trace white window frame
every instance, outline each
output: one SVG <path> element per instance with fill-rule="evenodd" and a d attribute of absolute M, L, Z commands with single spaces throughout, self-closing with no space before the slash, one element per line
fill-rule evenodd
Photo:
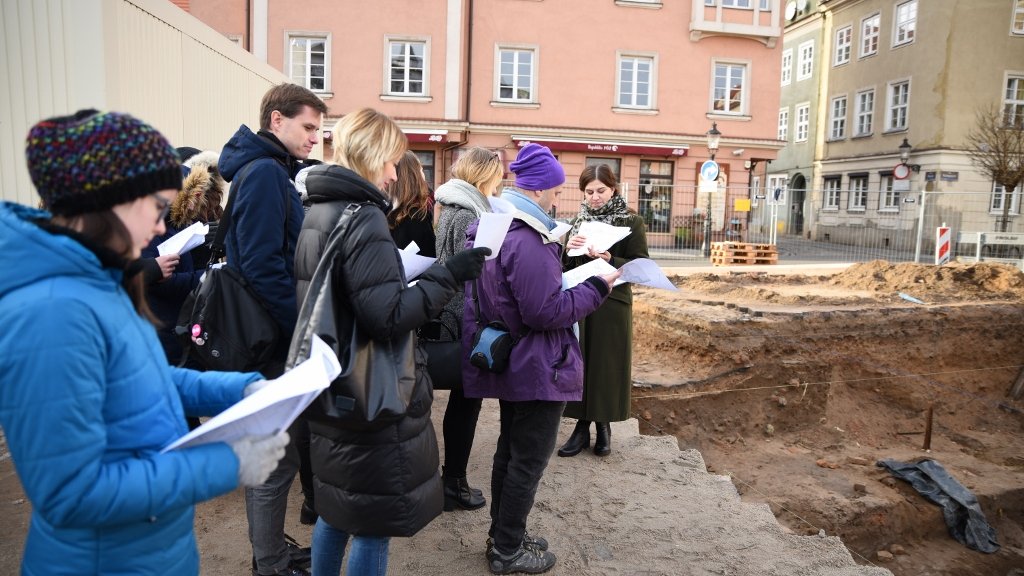
<path fill-rule="evenodd" d="M 751 67 L 749 61 L 726 59 L 713 59 L 712 63 L 709 110 L 711 114 L 727 116 L 747 116 L 749 112 L 750 71 Z M 740 68 L 742 73 L 739 97 L 739 111 L 728 110 L 728 104 L 733 101 L 730 89 L 725 99 L 725 106 L 721 110 L 714 108 L 718 99 L 716 94 L 717 90 L 718 70 L 719 66 L 727 67 L 730 71 L 734 68 Z M 727 82 L 734 78 L 731 72 L 725 76 Z"/>
<path fill-rule="evenodd" d="M 840 66 L 849 63 L 851 58 L 852 49 L 853 29 L 851 24 L 836 30 L 833 66 Z"/>
<path fill-rule="evenodd" d="M 1020 127 L 1024 122 L 1024 72 L 1006 72 L 1004 76 L 1003 88 L 1003 120 L 1005 125 Z M 1020 94 L 1020 98 L 1012 97 L 1015 91 Z"/>
<path fill-rule="evenodd" d="M 879 186 L 880 194 L 879 203 L 879 212 L 899 212 L 900 192 L 894 189 L 894 176 L 891 172 L 886 174 L 881 174 Z"/>
<path fill-rule="evenodd" d="M 429 37 L 423 37 L 388 35 L 385 39 L 385 56 L 383 82 L 384 80 L 383 94 L 390 97 L 403 99 L 414 98 L 426 98 L 430 96 L 429 90 L 430 68 L 429 64 L 431 49 Z M 422 75 L 420 80 L 421 90 L 417 92 L 410 90 L 404 90 L 396 91 L 392 89 L 392 45 L 403 45 L 406 49 L 403 55 L 405 59 L 405 64 L 403 68 L 405 75 L 404 79 L 398 79 L 407 87 L 416 80 L 410 79 L 414 69 L 409 67 L 409 56 L 408 47 L 415 44 L 423 46 L 422 66 Z"/>
<path fill-rule="evenodd" d="M 765 191 L 766 199 L 768 204 L 778 203 L 781 205 L 785 205 L 787 201 L 788 191 L 788 174 L 783 173 L 779 174 L 771 174 L 767 176 Z M 780 196 L 777 203 L 774 196 L 774 193 L 777 188 L 781 190 Z"/>
<path fill-rule="evenodd" d="M 861 40 L 860 45 L 859 58 L 863 58 L 877 54 L 880 37 L 880 13 L 875 13 L 866 17 L 861 20 Z"/>
<path fill-rule="evenodd" d="M 617 59 L 615 101 L 614 109 L 623 110 L 656 110 L 658 59 L 657 53 L 617 52 Z M 634 64 L 633 69 L 633 79 L 631 83 L 632 93 L 631 103 L 622 104 L 623 66 L 627 60 L 632 60 Z M 639 83 L 637 79 L 638 66 L 643 63 L 648 64 L 647 104 L 637 104 Z"/>
<path fill-rule="evenodd" d="M 1013 7 L 1012 5 L 1011 22 L 1011 28 L 1010 33 L 1016 35 L 1024 35 L 1024 0 L 1015 0 Z"/>
<path fill-rule="evenodd" d="M 796 80 L 801 81 L 812 77 L 814 69 L 814 45 L 815 41 L 813 39 L 804 42 L 799 45 L 797 51 L 798 55 L 797 76 Z"/>
<path fill-rule="evenodd" d="M 918 9 L 917 0 L 908 0 L 898 4 L 894 8 L 893 26 L 892 35 L 892 48 L 913 43 L 916 37 L 917 19 Z"/>
<path fill-rule="evenodd" d="M 909 125 L 910 87 L 910 78 L 903 79 L 892 81 L 887 84 L 886 99 L 885 132 L 894 132 L 905 131 Z"/>
<path fill-rule="evenodd" d="M 830 105 L 830 131 L 829 140 L 837 140 L 844 139 L 846 135 L 848 104 L 848 98 L 846 94 L 832 97 Z"/>
<path fill-rule="evenodd" d="M 793 62 L 793 48 L 788 48 L 782 52 L 781 69 L 781 86 L 786 86 L 790 84 L 792 80 Z"/>
<path fill-rule="evenodd" d="M 777 128 L 777 139 L 781 141 L 785 141 L 788 139 L 789 127 L 789 107 L 780 108 L 779 112 Z"/>
<path fill-rule="evenodd" d="M 804 142 L 808 140 L 809 134 L 810 106 L 810 102 L 796 105 L 794 113 L 795 118 L 794 137 L 794 142 Z"/>
<path fill-rule="evenodd" d="M 841 203 L 841 177 L 825 177 L 823 181 L 823 211 L 838 211 Z"/>
<path fill-rule="evenodd" d="M 496 46 L 494 56 L 494 101 L 505 104 L 536 104 L 540 101 L 537 92 L 539 67 L 539 45 L 500 44 Z M 501 68 L 503 52 L 508 52 L 516 54 L 531 53 L 531 64 L 529 84 L 529 98 L 517 98 L 517 90 L 522 89 L 514 79 L 512 86 L 512 96 L 506 98 L 501 96 L 501 85 L 502 73 Z M 518 69 L 519 59 L 513 58 L 513 67 Z M 513 73 L 513 78 L 518 79 L 518 74 Z"/>
<path fill-rule="evenodd" d="M 873 133 L 873 115 L 875 107 L 875 88 L 870 88 L 861 90 L 856 93 L 855 104 L 854 128 L 853 137 L 859 137 L 868 136 Z"/>
<path fill-rule="evenodd" d="M 848 203 L 848 211 L 854 212 L 861 211 L 866 211 L 867 206 L 868 188 L 868 182 L 869 178 L 866 174 L 861 176 L 851 176 L 849 179 L 849 187 L 850 191 Z"/>
<path fill-rule="evenodd" d="M 285 50 L 288 68 L 287 73 L 292 82 L 305 87 L 318 94 L 326 94 L 331 92 L 331 33 L 327 32 L 296 30 L 287 30 L 285 34 Z M 314 42 L 324 42 L 323 62 L 324 72 L 322 88 L 313 88 L 312 83 L 313 78 L 309 73 L 313 65 L 312 60 L 313 53 L 310 45 Z M 306 41 L 306 46 L 304 51 L 306 56 L 304 65 L 307 71 L 304 77 L 297 78 L 293 69 L 293 54 L 292 41 Z"/>
<path fill-rule="evenodd" d="M 1001 215 L 1003 211 L 1003 203 L 1006 199 L 1005 187 L 993 181 L 989 208 L 990 214 L 997 215 Z M 1021 187 L 1017 186 L 1010 197 L 1010 202 L 1009 215 L 1020 215 L 1020 203 Z"/>

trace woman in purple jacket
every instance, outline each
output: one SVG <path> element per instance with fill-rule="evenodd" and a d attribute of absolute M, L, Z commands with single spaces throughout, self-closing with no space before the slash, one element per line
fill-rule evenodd
<path fill-rule="evenodd" d="M 508 369 L 499 374 L 480 369 L 463 360 L 464 390 L 467 397 L 498 398 L 500 406 L 500 432 L 493 462 L 491 518 L 486 554 L 492 574 L 547 572 L 557 560 L 547 549 L 547 540 L 526 534 L 526 523 L 538 486 L 555 445 L 559 420 L 566 401 L 582 399 L 583 372 L 580 347 L 572 328 L 575 323 L 602 305 L 619 273 L 591 278 L 563 292 L 559 238 L 550 233 L 556 224 L 547 214 L 566 179 L 562 168 L 546 146 L 528 144 L 509 167 L 516 175 L 515 188 L 505 188 L 501 197 L 516 206 L 515 216 L 496 258 L 486 262 L 481 280 L 467 287 L 463 318 L 463 347 L 470 347 L 477 330 L 489 321 L 501 320 L 519 340 L 512 349 Z M 476 239 L 476 222 L 466 231 L 470 244 Z"/>

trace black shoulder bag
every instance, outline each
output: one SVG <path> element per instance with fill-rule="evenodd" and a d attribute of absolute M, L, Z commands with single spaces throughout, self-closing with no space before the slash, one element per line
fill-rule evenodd
<path fill-rule="evenodd" d="M 184 351 L 180 365 L 184 366 L 190 357 L 195 359 L 202 369 L 217 371 L 258 371 L 272 361 L 281 338 L 280 328 L 257 293 L 239 271 L 225 264 L 213 266 L 225 256 L 224 238 L 232 223 L 232 209 L 237 190 L 230 195 L 211 247 L 210 260 L 203 279 L 184 300 L 174 332 L 181 341 Z M 285 198 L 285 246 L 288 241 L 290 202 Z M 250 162 L 239 176 L 245 178 L 255 162 Z"/>
<path fill-rule="evenodd" d="M 308 420 L 347 430 L 360 431 L 377 430 L 404 417 L 411 401 L 416 383 L 415 349 L 416 343 L 414 331 L 409 331 L 384 341 L 373 339 L 360 329 L 339 279 L 341 262 L 338 256 L 352 217 L 364 204 L 351 204 L 345 210 L 329 237 L 300 309 L 296 327 L 285 366 L 289 369 L 309 357 L 313 334 L 319 336 L 337 355 L 343 372 L 310 405 L 303 414 Z"/>

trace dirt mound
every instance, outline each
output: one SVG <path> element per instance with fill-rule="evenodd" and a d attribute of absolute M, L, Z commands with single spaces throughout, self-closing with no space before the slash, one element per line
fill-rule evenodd
<path fill-rule="evenodd" d="M 905 263 L 892 264 L 882 259 L 869 262 L 855 264 L 828 280 L 830 285 L 855 290 L 865 290 L 877 292 L 903 292 L 920 299 L 955 298 L 964 298 L 988 300 L 995 299 L 1024 300 L 1024 272 L 1011 265 L 984 262 L 971 264 L 956 263 L 940 266 Z"/>

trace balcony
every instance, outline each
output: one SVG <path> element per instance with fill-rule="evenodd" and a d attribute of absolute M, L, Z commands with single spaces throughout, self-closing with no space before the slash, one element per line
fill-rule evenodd
<path fill-rule="evenodd" d="M 781 18 L 779 0 L 770 0 L 768 10 L 760 10 L 760 0 L 736 1 L 737 6 L 723 6 L 723 0 L 717 0 L 714 6 L 708 6 L 701 0 L 693 0 L 690 27 L 690 37 L 695 43 L 705 37 L 724 36 L 749 39 L 763 43 L 767 48 L 774 48 L 782 33 Z M 751 7 L 741 7 L 748 3 Z"/>

